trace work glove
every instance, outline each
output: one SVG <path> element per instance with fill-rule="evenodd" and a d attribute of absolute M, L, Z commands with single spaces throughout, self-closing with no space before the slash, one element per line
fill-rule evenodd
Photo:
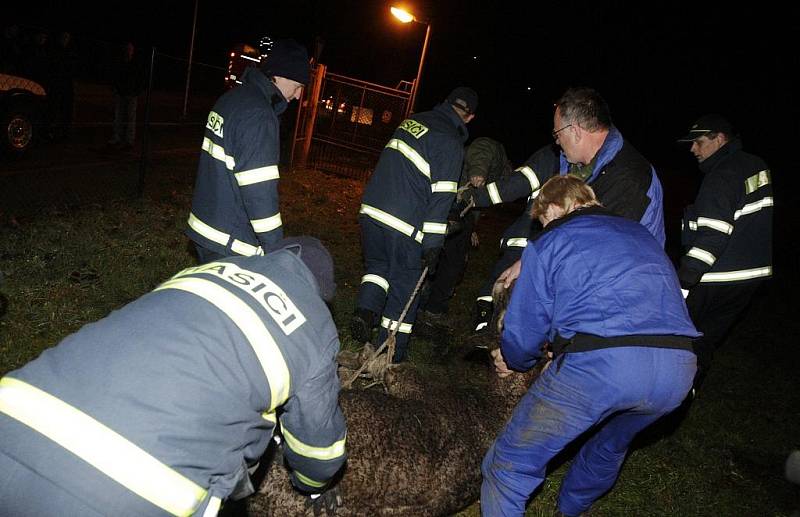
<path fill-rule="evenodd" d="M 459 207 L 459 214 L 467 206 L 472 202 L 474 206 L 477 189 L 473 187 L 469 187 L 461 191 L 458 192 L 456 200 L 456 206 Z"/>
<path fill-rule="evenodd" d="M 306 508 L 311 508 L 315 517 L 323 515 L 331 516 L 336 514 L 337 509 L 343 505 L 343 499 L 338 484 L 319 494 L 311 494 L 306 500 Z"/>
<path fill-rule="evenodd" d="M 440 246 L 436 248 L 432 248 L 424 249 L 422 257 L 422 267 L 428 269 L 428 274 L 431 275 L 435 273 L 441 249 Z"/>

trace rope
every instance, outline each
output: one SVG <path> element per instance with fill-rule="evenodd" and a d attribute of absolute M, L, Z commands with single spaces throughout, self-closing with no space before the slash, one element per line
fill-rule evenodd
<path fill-rule="evenodd" d="M 375 352 L 373 356 L 364 362 L 349 380 L 343 382 L 343 387 L 348 390 L 354 381 L 361 375 L 366 368 L 376 362 L 380 356 L 381 352 L 388 347 L 386 358 L 386 364 L 382 365 L 376 370 L 373 371 L 373 378 L 376 372 L 381 378 L 391 363 L 395 350 L 396 337 L 395 336 L 407 313 L 414 299 L 418 293 L 426 277 L 429 267 L 425 267 L 422 272 L 419 279 L 404 308 L 394 329 L 391 330 L 387 338 Z"/>
<path fill-rule="evenodd" d="M 414 299 L 420 290 L 428 273 L 428 267 L 425 267 L 399 318 L 397 325 L 390 332 L 388 337 L 374 353 L 372 357 L 367 359 L 363 363 L 350 379 L 342 383 L 344 389 L 349 389 L 353 383 L 364 371 L 369 366 L 374 379 L 376 377 L 382 378 L 394 357 L 396 341 L 396 334 L 406 315 Z M 374 369 L 371 367 L 378 359 L 382 351 L 388 347 L 385 363 Z M 476 205 L 473 197 L 459 215 L 459 219 L 463 218 L 468 211 Z M 465 185 L 459 189 L 459 193 L 465 191 L 470 185 Z"/>

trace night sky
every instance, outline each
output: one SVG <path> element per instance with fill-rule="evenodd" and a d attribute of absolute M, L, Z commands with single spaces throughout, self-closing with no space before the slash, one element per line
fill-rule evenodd
<path fill-rule="evenodd" d="M 800 72 L 800 6 L 779 9 L 761 1 L 733 10 L 732 4 L 716 3 L 642 2 L 529 2 L 523 7 L 510 2 L 468 2 L 452 0 L 405 2 L 406 7 L 432 24 L 431 41 L 424 71 L 418 107 L 425 110 L 443 98 L 451 88 L 461 83 L 475 87 L 481 96 L 479 112 L 470 129 L 473 136 L 490 136 L 505 142 L 511 158 L 517 163 L 548 141 L 552 123 L 552 103 L 567 86 L 595 86 L 610 103 L 614 120 L 625 136 L 653 161 L 688 166 L 693 165 L 685 149 L 673 143 L 701 113 L 714 111 L 726 114 L 739 128 L 748 149 L 763 155 L 773 168 L 792 166 L 785 147 L 798 136 L 795 76 Z M 228 49 L 240 41 L 256 42 L 261 35 L 297 38 L 313 53 L 322 41 L 320 60 L 329 71 L 392 86 L 415 77 L 425 31 L 424 24 L 401 25 L 388 12 L 389 2 L 344 0 L 300 0 L 280 2 L 200 2 L 194 60 L 223 66 Z M 71 30 L 75 36 L 117 43 L 130 37 L 144 46 L 155 45 L 159 52 L 187 57 L 191 33 L 194 0 L 129 2 L 126 14 L 122 3 L 110 2 L 100 6 L 86 3 L 39 2 L 29 7 L 14 7 L 28 12 L 4 13 L 23 24 Z"/>

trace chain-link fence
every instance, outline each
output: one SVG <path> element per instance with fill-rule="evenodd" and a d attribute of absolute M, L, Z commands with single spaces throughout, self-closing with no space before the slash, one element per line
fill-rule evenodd
<path fill-rule="evenodd" d="M 398 125 L 407 114 L 410 94 L 409 84 L 405 83 L 398 88 L 391 88 L 328 72 L 324 77 L 317 104 L 317 109 L 312 142 L 307 162 L 313 167 L 345 176 L 363 180 L 369 177 L 383 148 Z"/>
<path fill-rule="evenodd" d="M 15 74 L 39 81 L 47 92 L 44 111 L 31 124 L 34 145 L 21 160 L 0 156 L 0 213 L 32 212 L 54 204 L 77 204 L 117 197 L 140 195 L 148 185 L 148 169 L 166 156 L 194 164 L 199 156 L 205 118 L 217 98 L 225 91 L 230 53 L 220 56 L 220 65 L 194 61 L 189 68 L 189 59 L 142 46 L 133 48 L 131 77 L 120 78 L 128 42 L 109 42 L 75 35 L 64 42 L 64 33 L 51 33 L 41 27 L 20 27 L 16 37 L 19 53 L 9 54 L 5 45 L 0 56 L 0 73 Z M 408 112 L 411 83 L 404 82 L 393 88 L 335 74 L 324 74 L 324 66 L 318 65 L 323 71 L 313 99 L 309 96 L 298 116 L 299 103 L 291 103 L 281 122 L 282 165 L 287 165 L 292 157 L 294 127 L 298 121 L 313 129 L 311 144 L 303 146 L 308 166 L 362 180 L 370 175 L 386 142 Z M 130 107 L 131 130 L 115 126 L 115 112 Z M 121 82 L 129 88 L 130 103 L 121 104 L 113 88 Z M 311 107 L 316 107 L 313 126 L 304 117 Z"/>

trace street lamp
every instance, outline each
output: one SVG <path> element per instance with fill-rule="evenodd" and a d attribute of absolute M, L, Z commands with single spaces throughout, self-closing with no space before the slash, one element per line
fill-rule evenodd
<path fill-rule="evenodd" d="M 414 111 L 417 95 L 419 91 L 419 86 L 421 79 L 424 63 L 428 47 L 431 30 L 431 25 L 430 21 L 419 20 L 414 15 L 403 9 L 392 6 L 390 11 L 400 22 L 405 23 L 415 22 L 426 25 L 426 32 L 421 55 L 416 79 L 413 86 L 410 98 L 409 109 L 409 113 Z"/>

